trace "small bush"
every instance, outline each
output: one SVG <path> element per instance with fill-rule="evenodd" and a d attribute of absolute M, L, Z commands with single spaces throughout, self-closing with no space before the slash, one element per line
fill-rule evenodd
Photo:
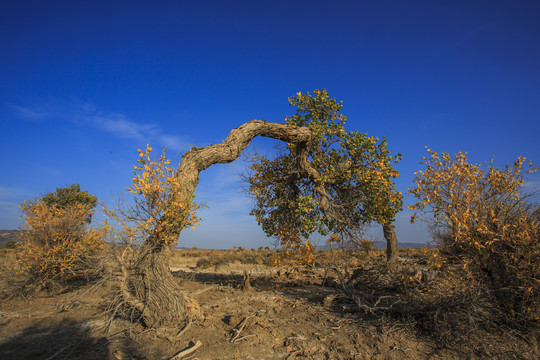
<path fill-rule="evenodd" d="M 197 261 L 196 266 L 197 269 L 206 269 L 212 266 L 213 265 L 211 261 L 206 257 L 203 257 Z"/>
<path fill-rule="evenodd" d="M 375 250 L 375 243 L 368 239 L 364 238 L 359 241 L 359 248 L 368 254 Z"/>
<path fill-rule="evenodd" d="M 53 282 L 60 282 L 64 283 L 77 279 L 89 279 L 98 275 L 99 268 L 96 266 L 98 261 L 97 254 L 104 246 L 104 238 L 110 230 L 106 224 L 98 229 L 90 228 L 87 222 L 93 212 L 87 205 L 80 203 L 68 204 L 61 206 L 54 204 L 50 206 L 40 200 L 22 203 L 21 207 L 25 221 L 21 235 L 22 242 L 17 252 L 17 265 L 20 272 L 29 275 L 29 281 L 49 285 Z"/>
<path fill-rule="evenodd" d="M 442 246 L 442 253 L 448 260 L 461 262 L 476 278 L 485 282 L 493 292 L 499 303 L 511 320 L 540 320 L 540 245 L 540 225 L 537 205 L 527 203 L 526 198 L 521 192 L 525 174 L 536 171 L 531 164 L 524 170 L 525 158 L 520 157 L 513 165 L 500 169 L 495 168 L 492 163 L 488 164 L 485 171 L 480 165 L 467 163 L 466 154 L 461 152 L 452 159 L 448 153 L 441 154 L 428 150 L 430 155 L 429 159 L 423 158 L 428 169 L 418 172 L 415 181 L 417 187 L 409 191 L 419 200 L 410 208 L 431 214 L 430 225 L 436 239 Z"/>
<path fill-rule="evenodd" d="M 8 241 L 5 245 L 5 249 L 16 249 L 18 245 L 18 242 L 14 241 Z"/>

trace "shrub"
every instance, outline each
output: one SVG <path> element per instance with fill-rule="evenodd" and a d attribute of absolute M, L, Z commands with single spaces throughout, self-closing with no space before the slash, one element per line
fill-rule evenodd
<path fill-rule="evenodd" d="M 375 250 L 375 243 L 371 240 L 365 238 L 361 238 L 359 242 L 359 248 L 365 252 L 365 253 L 369 254 L 373 251 Z"/>
<path fill-rule="evenodd" d="M 428 221 L 436 239 L 442 246 L 443 253 L 448 259 L 461 261 L 477 278 L 486 280 L 498 300 L 513 320 L 539 320 L 540 308 L 540 257 L 539 222 L 537 206 L 529 203 L 521 192 L 525 174 L 536 171 L 531 164 L 525 169 L 523 165 L 526 159 L 521 157 L 511 166 L 500 169 L 495 168 L 492 162 L 486 165 L 485 171 L 481 165 L 467 163 L 466 153 L 459 152 L 453 159 L 448 153 L 439 154 L 428 149 L 430 157 L 422 162 L 427 165 L 426 171 L 417 172 L 415 179 L 416 188 L 408 190 L 419 200 L 409 208 L 432 214 Z"/>
<path fill-rule="evenodd" d="M 55 192 L 49 193 L 43 196 L 40 200 L 49 207 L 53 206 L 57 206 L 61 208 L 65 208 L 70 205 L 77 204 L 81 204 L 90 209 L 94 209 L 97 204 L 97 197 L 89 194 L 87 191 L 80 191 L 80 184 L 73 184 L 68 187 L 61 188 L 57 188 Z M 89 212 L 86 216 L 86 222 L 90 225 L 93 213 L 94 212 Z"/>
<path fill-rule="evenodd" d="M 18 245 L 18 242 L 11 240 L 12 241 L 8 241 L 5 245 L 5 249 L 16 249 Z"/>
<path fill-rule="evenodd" d="M 203 257 L 197 261 L 196 266 L 197 269 L 206 269 L 212 266 L 213 265 L 209 258 L 205 257 Z"/>
<path fill-rule="evenodd" d="M 17 262 L 19 271 L 29 275 L 31 282 L 37 282 L 47 286 L 54 282 L 66 282 L 71 280 L 83 278 L 88 280 L 98 274 L 96 253 L 104 247 L 104 238 L 110 230 L 106 224 L 98 228 L 89 228 L 88 221 L 94 212 L 87 203 L 67 203 L 61 206 L 54 203 L 48 204 L 40 199 L 26 202 L 21 205 L 24 221 L 23 230 L 21 234 L 22 243 L 18 250 L 18 257 Z"/>

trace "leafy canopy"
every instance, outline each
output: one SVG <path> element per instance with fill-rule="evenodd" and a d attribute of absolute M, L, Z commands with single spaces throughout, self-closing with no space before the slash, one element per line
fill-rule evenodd
<path fill-rule="evenodd" d="M 385 138 L 370 137 L 357 131 L 347 132 L 344 127 L 347 118 L 341 113 L 342 103 L 331 98 L 326 90 L 315 90 L 313 95 L 299 93 L 289 99 L 289 104 L 297 108 L 295 114 L 286 118 L 286 123 L 292 127 L 308 127 L 312 133 L 312 140 L 308 150 L 308 171 L 297 165 L 299 160 L 295 155 L 297 145 L 288 143 L 286 147 L 281 147 L 277 156 L 272 159 L 261 155 L 250 167 L 251 171 L 249 178 L 250 193 L 254 200 L 254 206 L 251 212 L 268 236 L 278 237 L 285 248 L 312 247 L 307 238 L 315 232 L 325 235 L 331 232 L 346 235 L 365 224 L 375 221 L 384 225 L 393 222 L 396 214 L 402 207 L 402 195 L 396 190 L 393 180 L 399 174 L 391 165 L 401 160 L 401 154 L 391 156 Z"/>
<path fill-rule="evenodd" d="M 68 187 L 61 188 L 57 188 L 55 192 L 52 192 L 45 195 L 40 199 L 44 204 L 50 207 L 57 206 L 61 208 L 65 208 L 71 205 L 80 204 L 89 209 L 95 208 L 97 204 L 97 197 L 89 194 L 87 191 L 81 191 L 79 184 L 73 184 Z M 92 212 L 89 212 L 86 219 L 87 224 L 91 223 L 92 216 Z"/>

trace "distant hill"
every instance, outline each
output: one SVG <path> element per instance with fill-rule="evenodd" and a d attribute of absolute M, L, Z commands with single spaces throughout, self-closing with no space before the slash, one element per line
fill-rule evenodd
<path fill-rule="evenodd" d="M 436 247 L 438 246 L 432 243 L 427 244 L 425 243 L 399 243 L 398 241 L 398 248 L 415 248 L 432 247 Z M 386 248 L 386 244 L 380 244 L 382 248 Z"/>
<path fill-rule="evenodd" d="M 438 246 L 432 243 L 429 244 L 423 243 L 398 242 L 398 248 L 402 249 L 411 248 L 435 247 L 437 247 Z M 378 249 L 386 249 L 386 242 L 375 242 L 375 247 Z M 323 245 L 317 246 L 317 249 L 325 250 L 330 249 L 329 245 L 325 244 Z"/>
<path fill-rule="evenodd" d="M 20 230 L 0 230 L 0 248 L 1 248 L 5 247 L 6 243 L 10 241 L 19 241 L 19 237 Z"/>
<path fill-rule="evenodd" d="M 0 248 L 3 248 L 7 242 L 12 241 L 20 241 L 18 237 L 21 230 L 0 230 Z M 433 244 L 417 243 L 398 243 L 398 248 L 413 248 L 432 247 L 437 246 Z M 382 242 L 376 242 L 375 245 L 377 248 L 382 249 L 386 248 L 386 243 Z M 176 247 L 177 250 L 191 250 L 191 248 L 183 247 Z M 317 246 L 318 249 L 329 249 L 328 245 Z"/>

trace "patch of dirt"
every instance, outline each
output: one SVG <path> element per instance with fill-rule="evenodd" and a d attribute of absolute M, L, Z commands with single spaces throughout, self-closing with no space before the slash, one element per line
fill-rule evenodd
<path fill-rule="evenodd" d="M 228 264 L 218 268 L 196 269 L 196 259 L 181 264 L 177 258 L 172 270 L 187 293 L 199 302 L 203 315 L 202 319 L 193 323 L 178 341 L 169 339 L 158 331 L 145 331 L 138 325 L 126 326 L 127 321 L 118 319 L 113 322 L 107 335 L 103 331 L 108 320 L 103 308 L 104 301 L 111 295 L 109 287 L 93 288 L 89 286 L 56 296 L 39 296 L 26 300 L 15 297 L 0 303 L 0 359 L 166 359 L 199 341 L 203 344 L 190 359 L 426 359 L 483 358 L 483 353 L 460 353 L 459 349 L 443 348 L 428 334 L 417 331 L 414 326 L 407 326 L 405 321 L 386 319 L 359 312 L 356 305 L 344 301 L 325 278 L 322 269 L 296 270 L 270 268 L 262 265 Z M 532 348 L 518 356 L 511 352 L 494 357 L 499 359 L 512 358 L 536 359 L 540 354 L 538 348 Z M 251 291 L 242 291 L 244 272 L 250 273 Z"/>

